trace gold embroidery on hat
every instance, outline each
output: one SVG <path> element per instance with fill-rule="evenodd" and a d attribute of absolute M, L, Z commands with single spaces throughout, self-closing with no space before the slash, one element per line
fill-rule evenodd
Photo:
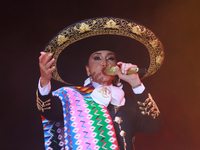
<path fill-rule="evenodd" d="M 117 26 L 115 21 L 111 20 L 109 20 L 104 27 L 105 28 L 111 28 L 116 29 L 114 28 L 119 29 L 119 26 Z"/>
<path fill-rule="evenodd" d="M 80 28 L 78 30 L 76 26 L 75 25 L 74 29 L 79 31 L 79 33 L 83 33 L 87 31 L 90 31 L 91 30 L 90 26 L 84 23 L 81 23 Z"/>
<path fill-rule="evenodd" d="M 57 44 L 60 45 L 61 45 L 68 40 L 69 40 L 69 38 L 64 36 L 65 35 L 58 35 Z"/>
<path fill-rule="evenodd" d="M 57 66 L 57 61 L 58 57 L 60 54 L 66 47 L 75 42 L 88 37 L 100 35 L 114 35 L 125 36 L 131 38 L 140 42 L 146 46 L 150 55 L 150 64 L 148 69 L 142 79 L 143 79 L 155 73 L 161 66 L 164 60 L 164 50 L 162 44 L 152 31 L 141 25 L 134 22 L 119 18 L 109 17 L 105 17 L 101 18 L 98 18 L 85 20 L 72 25 L 68 27 L 63 30 L 49 42 L 44 51 L 47 52 L 52 53 L 55 60 L 55 61 L 52 66 L 54 66 L 57 68 L 53 71 L 53 75 L 52 78 L 61 82 L 71 85 L 72 84 L 68 83 L 62 79 L 58 73 Z"/>
<path fill-rule="evenodd" d="M 153 48 L 157 47 L 159 41 L 158 40 L 158 39 L 154 40 L 153 40 L 149 42 L 152 46 Z"/>
<path fill-rule="evenodd" d="M 132 27 L 131 23 L 130 23 L 127 25 L 131 28 L 131 32 L 132 32 L 138 35 L 143 35 L 141 34 L 146 32 L 146 28 L 142 27 L 144 28 L 142 28 L 138 25 Z"/>
<path fill-rule="evenodd" d="M 103 87 L 102 89 L 97 92 L 100 92 L 101 94 L 104 98 L 108 98 L 110 93 L 112 92 L 106 87 Z"/>
<path fill-rule="evenodd" d="M 163 61 L 164 57 L 161 56 L 164 55 L 162 51 L 161 53 L 162 54 L 156 57 L 156 62 L 157 64 L 161 64 Z"/>

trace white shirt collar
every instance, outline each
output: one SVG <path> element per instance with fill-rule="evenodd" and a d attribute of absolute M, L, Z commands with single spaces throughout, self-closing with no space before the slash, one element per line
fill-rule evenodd
<path fill-rule="evenodd" d="M 122 83 L 120 87 L 117 87 L 112 85 L 108 86 L 103 86 L 99 84 L 96 82 L 92 81 L 92 84 L 94 88 L 95 88 L 91 94 L 91 96 L 96 103 L 101 104 L 107 107 L 109 104 L 110 103 L 117 106 L 123 106 L 125 104 L 124 91 L 122 89 L 123 86 Z M 84 83 L 84 86 L 87 86 L 91 82 L 90 80 L 92 79 L 88 78 L 87 78 Z M 109 94 L 105 96 L 103 93 L 109 93 Z M 105 90 L 106 87 L 106 92 Z"/>
<path fill-rule="evenodd" d="M 86 86 L 90 84 L 92 79 L 91 80 L 89 76 L 84 82 L 84 86 Z M 95 88 L 102 85 L 99 84 L 99 83 L 92 81 L 92 86 Z M 122 89 L 123 88 L 123 84 L 119 83 L 118 84 L 117 83 L 118 87 Z"/>

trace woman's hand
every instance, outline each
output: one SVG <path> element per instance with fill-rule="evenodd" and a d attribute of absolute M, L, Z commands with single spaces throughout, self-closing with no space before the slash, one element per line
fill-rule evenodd
<path fill-rule="evenodd" d="M 137 68 L 137 65 L 133 65 L 129 63 L 118 62 L 118 63 L 116 64 L 121 66 L 121 72 L 120 69 L 118 66 L 116 66 L 117 70 L 118 77 L 122 80 L 123 80 L 129 83 L 133 88 L 139 86 L 137 85 L 141 85 L 141 81 L 138 74 L 131 74 L 127 75 L 127 71 L 131 68 Z"/>
<path fill-rule="evenodd" d="M 55 66 L 54 66 L 50 68 L 50 67 L 53 63 L 55 61 L 54 57 L 53 59 L 51 59 L 52 55 L 51 52 L 48 56 L 45 52 L 41 52 L 41 54 L 39 58 L 39 64 L 41 76 L 40 82 L 41 86 L 42 87 L 46 86 L 48 84 L 52 77 L 52 73 L 55 69 Z"/>

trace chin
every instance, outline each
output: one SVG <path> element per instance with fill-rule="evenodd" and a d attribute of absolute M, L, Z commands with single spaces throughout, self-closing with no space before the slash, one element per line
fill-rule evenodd
<path fill-rule="evenodd" d="M 101 73 L 98 74 L 100 74 L 96 79 L 98 80 L 93 80 L 93 81 L 98 83 L 101 84 L 108 84 L 112 83 L 112 79 L 113 81 L 115 77 L 113 76 L 105 75 Z M 93 77 L 93 79 L 94 79 L 94 78 Z"/>
<path fill-rule="evenodd" d="M 113 79 L 114 81 L 114 77 L 113 76 L 103 75 L 103 79 L 101 81 L 104 83 L 110 83 L 108 84 L 112 83 Z"/>

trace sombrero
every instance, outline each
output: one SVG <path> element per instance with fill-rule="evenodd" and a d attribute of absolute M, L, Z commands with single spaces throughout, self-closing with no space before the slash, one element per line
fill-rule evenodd
<path fill-rule="evenodd" d="M 164 60 L 164 51 L 163 46 L 159 39 L 155 35 L 152 31 L 140 24 L 125 19 L 109 17 L 104 17 L 100 18 L 96 18 L 88 19 L 78 22 L 67 27 L 58 33 L 47 45 L 44 50 L 47 54 L 52 53 L 55 60 L 54 64 L 52 65 L 56 67 L 52 75 L 52 78 L 58 81 L 68 84 L 80 84 L 86 77 L 86 73 L 81 73 L 85 70 L 85 66 L 89 57 L 94 51 L 103 50 L 110 50 L 116 53 L 120 60 L 126 62 L 135 64 L 142 68 L 147 68 L 147 72 L 140 78 L 143 79 L 155 73 L 161 66 Z"/>

